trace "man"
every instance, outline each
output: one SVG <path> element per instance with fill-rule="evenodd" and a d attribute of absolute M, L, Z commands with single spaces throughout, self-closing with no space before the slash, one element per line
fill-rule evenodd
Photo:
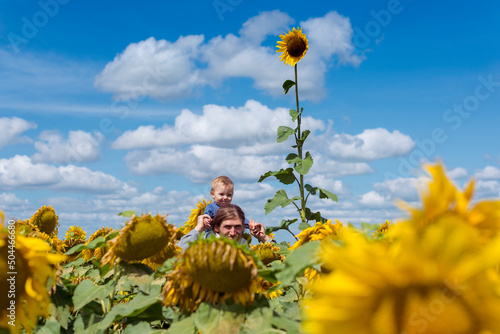
<path fill-rule="evenodd" d="M 212 228 L 210 232 L 205 238 L 209 237 L 213 234 L 218 237 L 221 236 L 237 242 L 241 244 L 246 244 L 246 239 L 242 238 L 245 227 L 244 224 L 245 220 L 245 216 L 240 207 L 232 204 L 228 204 L 220 207 L 212 220 L 209 215 L 206 214 L 198 216 L 196 227 L 180 239 L 178 246 L 184 250 L 188 248 L 190 243 L 196 241 L 199 237 L 200 234 L 208 228 Z M 249 224 L 251 234 L 261 242 L 268 242 L 272 240 L 265 233 L 263 225 L 250 219 Z"/>

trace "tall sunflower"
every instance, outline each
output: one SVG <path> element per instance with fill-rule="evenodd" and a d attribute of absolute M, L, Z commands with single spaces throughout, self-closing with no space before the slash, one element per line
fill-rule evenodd
<path fill-rule="evenodd" d="M 433 333 L 500 333 L 500 323 L 497 319 L 500 311 L 500 298 L 497 292 L 500 277 L 497 270 L 493 270 L 494 265 L 500 263 L 500 239 L 484 248 L 479 246 L 480 233 L 458 217 L 446 217 L 423 230 L 416 229 L 414 225 L 407 222 L 395 225 L 387 234 L 392 243 L 369 240 L 359 233 L 345 233 L 343 247 L 333 244 L 323 250 L 323 261 L 336 269 L 312 286 L 313 298 L 307 301 L 304 308 L 306 315 L 304 326 L 307 333 L 356 333 L 362 334 Z"/>
<path fill-rule="evenodd" d="M 43 206 L 37 210 L 37 211 L 30 219 L 30 223 L 38 228 L 38 230 L 51 236 L 57 235 L 59 225 L 58 221 L 58 217 L 53 209 L 52 205 L 48 206 Z"/>
<path fill-rule="evenodd" d="M 25 237 L 18 234 L 15 235 L 15 264 L 8 263 L 8 256 L 12 254 L 9 250 L 12 245 L 9 234 L 0 230 L 0 282 L 0 296 L 0 327 L 7 328 L 14 332 L 19 333 L 22 326 L 27 332 L 31 332 L 38 322 L 38 317 L 47 317 L 49 313 L 50 298 L 46 286 L 49 278 L 54 276 L 56 265 L 66 258 L 62 255 L 48 253 L 52 250 L 47 243 L 39 239 Z M 13 302 L 15 306 L 15 326 L 8 325 L 13 319 L 8 317 L 12 312 L 8 309 Z M 12 291 L 11 279 L 15 285 Z"/>
<path fill-rule="evenodd" d="M 284 256 L 280 254 L 280 248 L 272 243 L 260 243 L 251 247 L 251 250 L 259 257 L 262 262 L 266 266 L 272 262 L 277 260 L 282 261 L 284 260 Z"/>
<path fill-rule="evenodd" d="M 158 253 L 164 249 L 171 240 L 175 233 L 173 225 L 169 225 L 166 220 L 165 216 L 157 215 L 153 217 L 149 214 L 144 214 L 139 217 L 135 215 L 131 218 L 121 230 L 118 236 L 108 242 L 109 249 L 102 259 L 102 264 L 112 263 L 116 257 L 126 261 L 141 261 Z"/>
<path fill-rule="evenodd" d="M 196 226 L 197 222 L 197 218 L 198 216 L 203 214 L 205 210 L 206 206 L 212 202 L 211 200 L 207 202 L 205 199 L 201 199 L 203 200 L 197 202 L 197 206 L 196 208 L 191 210 L 191 213 L 188 219 L 183 225 L 176 229 L 176 239 L 180 239 L 183 236 L 191 231 Z"/>
<path fill-rule="evenodd" d="M 281 41 L 277 41 L 277 46 L 278 50 L 275 52 L 283 52 L 279 59 L 284 62 L 284 63 L 293 67 L 304 57 L 308 49 L 308 41 L 306 35 L 302 33 L 302 28 L 297 29 L 294 27 L 289 33 L 284 35 L 280 35 Z"/>
<path fill-rule="evenodd" d="M 66 232 L 65 237 L 67 239 L 81 239 L 86 240 L 86 232 L 79 226 L 70 226 Z"/>
<path fill-rule="evenodd" d="M 194 311 L 203 302 L 219 303 L 229 299 L 242 304 L 247 305 L 253 302 L 256 288 L 254 282 L 257 277 L 257 266 L 252 254 L 245 245 L 239 245 L 234 242 L 223 238 L 219 239 L 213 238 L 198 240 L 182 253 L 174 269 L 167 277 L 167 281 L 163 289 L 164 303 L 167 307 L 176 305 L 189 312 Z"/>

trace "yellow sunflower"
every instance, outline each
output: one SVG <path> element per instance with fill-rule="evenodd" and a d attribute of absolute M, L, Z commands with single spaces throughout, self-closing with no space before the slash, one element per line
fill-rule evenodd
<path fill-rule="evenodd" d="M 341 233 L 343 225 L 340 221 L 336 220 L 334 225 L 331 220 L 329 220 L 324 223 L 318 222 L 313 226 L 303 230 L 297 236 L 299 239 L 293 246 L 289 248 L 292 251 L 296 249 L 307 242 L 312 241 L 321 240 L 328 236 L 339 237 Z"/>
<path fill-rule="evenodd" d="M 500 333 L 500 323 L 497 319 L 500 311 L 499 278 L 498 271 L 490 269 L 500 261 L 500 239 L 484 248 L 478 247 L 479 232 L 458 217 L 446 217 L 423 230 L 416 229 L 414 225 L 406 222 L 395 225 L 388 233 L 392 239 L 392 243 L 369 240 L 359 233 L 344 233 L 344 247 L 333 244 L 323 250 L 323 261 L 336 269 L 311 287 L 314 296 L 305 302 L 304 309 L 306 316 L 303 325 L 307 333 L 357 333 L 361 334 L 474 333 Z"/>
<path fill-rule="evenodd" d="M 460 191 L 448 178 L 445 173 L 445 169 L 442 164 L 426 165 L 427 170 L 432 177 L 428 184 L 428 190 L 423 190 L 420 195 L 422 203 L 422 208 L 415 208 L 402 201 L 399 202 L 401 208 L 409 212 L 410 216 L 409 220 L 419 228 L 424 228 L 443 217 L 452 216 L 456 216 L 466 220 L 470 225 L 479 229 L 484 240 L 488 240 L 496 236 L 500 230 L 500 200 L 489 200 L 481 201 L 472 208 L 470 203 L 474 190 L 474 181 L 469 182 L 464 191 Z"/>
<path fill-rule="evenodd" d="M 253 303 L 255 292 L 255 284 L 253 284 L 257 277 L 257 266 L 252 254 L 246 246 L 237 244 L 224 238 L 218 239 L 214 238 L 198 240 L 182 253 L 174 269 L 167 277 L 167 281 L 163 289 L 164 303 L 167 307 L 177 305 L 188 312 L 192 312 L 203 302 L 209 302 L 215 304 L 231 299 L 235 302 L 247 305 Z"/>
<path fill-rule="evenodd" d="M 277 46 L 278 50 L 275 52 L 283 52 L 279 59 L 286 64 L 291 66 L 295 66 L 305 55 L 308 49 L 308 41 L 306 35 L 302 33 L 302 28 L 293 28 L 289 33 L 284 35 L 280 35 L 281 40 L 277 42 Z"/>
<path fill-rule="evenodd" d="M 164 249 L 171 240 L 175 233 L 173 225 L 169 225 L 165 218 L 166 216 L 157 215 L 153 217 L 149 214 L 144 214 L 139 217 L 135 215 L 126 223 L 126 226 L 121 229 L 119 235 L 108 242 L 109 249 L 102 259 L 102 264 L 113 263 L 116 257 L 126 261 L 141 261 L 158 253 Z"/>
<path fill-rule="evenodd" d="M 54 276 L 55 266 L 66 258 L 62 255 L 48 253 L 51 249 L 47 243 L 36 238 L 30 238 L 15 234 L 7 233 L 0 230 L 0 282 L 0 296 L 0 327 L 9 329 L 13 332 L 19 333 L 22 326 L 28 332 L 32 332 L 38 321 L 38 317 L 49 317 L 49 294 L 46 287 L 48 279 Z M 13 255 L 16 260 L 11 260 Z"/>
<path fill-rule="evenodd" d="M 275 284 L 264 279 L 258 276 L 254 283 L 256 285 L 255 292 L 260 294 L 264 294 L 265 297 L 270 300 L 278 297 L 284 294 L 282 289 L 271 292 L 268 292 L 271 288 L 280 283 L 281 282 L 277 282 L 277 284 Z"/>
<path fill-rule="evenodd" d="M 81 239 L 85 240 L 86 238 L 86 233 L 81 227 L 77 226 L 70 226 L 66 232 L 65 237 L 67 239 Z"/>
<path fill-rule="evenodd" d="M 57 235 L 59 225 L 58 221 L 58 217 L 53 209 L 52 205 L 48 206 L 43 206 L 37 210 L 37 212 L 31 217 L 30 222 L 31 224 L 37 226 L 38 230 L 51 236 Z"/>
<path fill-rule="evenodd" d="M 106 246 L 101 246 L 103 247 L 98 247 L 94 250 L 90 249 L 85 249 L 82 251 L 82 255 L 85 261 L 89 261 L 91 258 L 95 257 L 96 260 L 100 260 L 106 252 L 107 249 Z M 103 236 L 105 237 L 110 233 L 114 231 L 114 229 L 109 227 L 102 227 L 95 232 L 91 235 L 86 243 L 87 244 L 96 239 L 99 237 Z"/>
<path fill-rule="evenodd" d="M 179 239 L 186 234 L 196 227 L 197 222 L 197 218 L 198 216 L 203 214 L 205 210 L 206 206 L 212 202 L 211 200 L 207 202 L 203 198 L 200 202 L 199 200 L 196 208 L 191 210 L 191 213 L 188 219 L 183 225 L 176 229 L 176 239 L 180 240 Z"/>
<path fill-rule="evenodd" d="M 16 225 L 16 231 L 20 234 L 24 236 L 30 236 L 32 232 L 36 232 L 39 231 L 37 227 L 31 223 L 29 219 L 24 220 L 20 219 L 15 223 Z"/>
<path fill-rule="evenodd" d="M 266 266 L 272 262 L 277 260 L 282 261 L 284 260 L 284 256 L 283 256 L 279 253 L 280 249 L 279 247 L 272 243 L 260 243 L 251 247 L 251 250 L 261 259 L 262 263 Z"/>
<path fill-rule="evenodd" d="M 375 238 L 380 237 L 386 234 L 388 231 L 392 223 L 388 220 L 386 220 L 385 223 L 382 223 L 378 224 L 381 225 L 375 231 L 372 236 Z"/>

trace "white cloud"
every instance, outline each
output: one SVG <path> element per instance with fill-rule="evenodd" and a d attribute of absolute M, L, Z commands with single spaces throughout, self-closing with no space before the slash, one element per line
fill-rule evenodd
<path fill-rule="evenodd" d="M 475 191 L 474 198 L 494 198 L 498 199 L 499 196 L 500 198 L 500 182 L 496 180 L 478 180 L 475 185 Z"/>
<path fill-rule="evenodd" d="M 271 12 L 263 12 L 244 23 L 238 36 L 231 34 L 224 36 L 218 36 L 206 41 L 203 35 L 182 36 L 176 41 L 157 40 L 152 37 L 140 42 L 131 44 L 111 62 L 107 64 L 103 71 L 95 77 L 95 85 L 105 91 L 113 93 L 115 98 L 122 100 L 135 99 L 144 94 L 159 100 L 168 100 L 191 96 L 207 84 L 217 88 L 225 79 L 236 77 L 253 78 L 255 87 L 277 96 L 282 94 L 281 84 L 291 73 L 285 70 L 275 51 L 275 45 L 269 46 L 262 45 L 268 35 L 276 36 L 287 31 L 293 21 L 288 14 L 276 10 Z M 317 101 L 326 95 L 324 85 L 326 72 L 333 62 L 331 58 L 336 57 L 340 63 L 358 66 L 363 58 L 355 54 L 355 48 L 352 41 L 353 31 L 349 20 L 335 12 L 331 12 L 320 18 L 314 18 L 301 22 L 310 42 L 310 52 L 301 62 L 300 76 L 302 98 Z"/>
<path fill-rule="evenodd" d="M 426 183 L 429 180 L 425 178 L 407 178 L 399 177 L 399 178 L 387 180 L 379 183 L 375 183 L 374 186 L 375 191 L 381 194 L 391 200 L 400 199 L 404 200 L 408 202 L 418 200 L 419 196 L 419 191 Z"/>
<path fill-rule="evenodd" d="M 11 193 L 0 193 L 0 203 L 2 203 L 2 210 L 5 210 L 6 215 L 8 213 L 7 209 L 11 210 L 14 209 L 21 210 L 25 209 L 29 207 L 29 201 L 26 199 L 22 199 L 18 198 L 15 194 Z"/>
<path fill-rule="evenodd" d="M 480 170 L 476 171 L 475 176 L 479 179 L 486 180 L 490 180 L 494 179 L 496 180 L 500 179 L 500 168 L 493 166 L 487 166 L 482 170 Z"/>
<path fill-rule="evenodd" d="M 93 134 L 78 130 L 79 131 L 69 131 L 67 140 L 57 131 L 45 131 L 40 134 L 39 141 L 35 142 L 35 148 L 40 153 L 35 153 L 32 158 L 34 162 L 63 163 L 63 164 L 75 162 L 78 163 L 95 161 L 100 158 L 100 146 L 104 138 L 103 134 L 97 131 Z"/>
<path fill-rule="evenodd" d="M 338 159 L 354 161 L 368 161 L 405 155 L 411 151 L 415 145 L 414 141 L 407 135 L 403 134 L 397 130 L 391 132 L 381 127 L 376 129 L 365 129 L 362 133 L 357 135 L 343 134 L 335 134 L 332 140 L 329 141 L 326 150 L 330 156 Z"/>
<path fill-rule="evenodd" d="M 37 129 L 37 124 L 25 120 L 17 117 L 8 118 L 3 116 L 0 120 L 0 148 L 8 145 L 17 143 L 30 142 L 31 138 L 19 136 L 21 133 L 31 129 Z"/>
<path fill-rule="evenodd" d="M 468 173 L 466 169 L 462 167 L 458 167 L 451 170 L 447 171 L 447 175 L 452 179 L 461 179 L 467 177 Z"/>
<path fill-rule="evenodd" d="M 214 175 L 226 175 L 234 179 L 250 181 L 256 181 L 263 173 L 280 167 L 284 158 L 277 156 L 239 155 L 232 149 L 228 149 L 199 145 L 194 145 L 185 150 L 176 150 L 168 148 L 153 149 L 148 151 L 133 151 L 127 154 L 125 161 L 134 173 L 141 175 L 155 174 L 159 175 L 164 174 L 179 174 L 187 177 L 192 181 L 198 183 L 210 182 Z"/>
<path fill-rule="evenodd" d="M 57 167 L 42 163 L 33 163 L 31 159 L 26 156 L 17 155 L 9 159 L 0 159 L 0 190 L 25 189 L 46 189 L 67 192 L 110 193 L 125 187 L 124 183 L 113 176 L 97 171 L 92 171 L 85 167 L 79 167 L 71 165 L 61 166 Z"/>
<path fill-rule="evenodd" d="M 371 191 L 369 192 L 364 194 L 360 197 L 359 202 L 363 205 L 369 208 L 383 208 L 387 207 L 392 206 L 394 205 L 391 200 L 390 196 L 385 196 L 375 191 Z"/>
<path fill-rule="evenodd" d="M 167 146 L 177 146 L 187 144 L 203 144 L 214 143 L 221 147 L 234 147 L 238 145 L 245 145 L 239 150 L 248 154 L 257 154 L 263 150 L 269 150 L 267 144 L 274 143 L 276 148 L 276 134 L 279 125 L 293 126 L 287 109 L 283 108 L 271 109 L 254 100 L 248 100 L 243 107 L 236 108 L 213 105 L 204 105 L 202 115 L 198 115 L 186 109 L 182 111 L 180 115 L 176 117 L 174 126 L 165 125 L 157 130 L 154 126 L 141 126 L 137 129 L 127 131 L 116 140 L 111 146 L 116 149 L 125 149 L 148 148 Z M 312 131 L 321 130 L 325 127 L 324 122 L 308 116 L 303 118 L 303 127 Z"/>

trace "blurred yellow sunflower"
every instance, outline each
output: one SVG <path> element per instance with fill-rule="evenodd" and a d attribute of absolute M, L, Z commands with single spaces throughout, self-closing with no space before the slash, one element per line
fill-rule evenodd
<path fill-rule="evenodd" d="M 280 254 L 280 248 L 273 243 L 260 243 L 251 247 L 251 250 L 259 257 L 262 262 L 266 266 L 272 262 L 277 260 L 282 261 L 284 260 L 284 256 Z"/>
<path fill-rule="evenodd" d="M 20 219 L 15 223 L 16 225 L 16 231 L 21 235 L 26 236 L 30 236 L 31 233 L 39 231 L 37 227 L 31 223 L 29 219 L 24 220 Z"/>
<path fill-rule="evenodd" d="M 297 29 L 294 27 L 289 33 L 284 35 L 280 35 L 281 40 L 277 42 L 277 46 L 278 50 L 275 52 L 283 52 L 279 59 L 284 62 L 284 63 L 293 67 L 304 57 L 308 49 L 308 41 L 306 35 L 302 33 L 302 28 Z"/>
<path fill-rule="evenodd" d="M 0 282 L 0 296 L 0 328 L 7 328 L 16 333 L 20 332 L 21 327 L 28 332 L 31 332 L 38 322 L 38 317 L 49 317 L 49 294 L 46 287 L 48 279 L 54 276 L 55 266 L 66 258 L 62 255 L 48 253 L 51 249 L 47 243 L 37 238 L 30 238 L 15 234 L 8 233 L 0 230 Z M 13 261 L 12 256 L 16 257 Z"/>
<path fill-rule="evenodd" d="M 176 306 L 189 312 L 195 311 L 201 302 L 209 302 L 215 304 L 231 299 L 235 302 L 247 305 L 253 303 L 255 292 L 255 284 L 253 284 L 257 277 L 257 266 L 252 254 L 245 245 L 239 245 L 232 241 L 223 238 L 219 239 L 199 239 L 182 253 L 173 271 L 168 275 L 166 284 L 163 289 L 164 301 L 165 306 Z"/>
<path fill-rule="evenodd" d="M 423 230 L 416 229 L 414 225 L 407 222 L 397 224 L 388 233 L 392 239 L 392 243 L 369 240 L 359 233 L 344 233 L 344 247 L 333 244 L 323 250 L 323 260 L 336 268 L 311 287 L 314 296 L 305 303 L 304 309 L 306 316 L 303 325 L 307 333 L 331 333 L 334 329 L 336 334 L 351 333 L 368 334 L 433 333 L 500 333 L 500 323 L 497 319 L 500 311 L 499 280 L 498 271 L 490 269 L 500 261 L 500 239 L 484 248 L 478 247 L 479 232 L 457 217 L 446 217 Z"/>
<path fill-rule="evenodd" d="M 191 213 L 188 219 L 183 225 L 176 229 L 176 239 L 180 239 L 183 236 L 191 231 L 196 226 L 197 222 L 197 218 L 198 216 L 203 214 L 205 210 L 206 206 L 212 202 L 211 200 L 207 202 L 205 199 L 200 200 L 202 201 L 198 201 L 197 206 L 196 208 L 191 210 Z"/>
<path fill-rule="evenodd" d="M 470 181 L 464 191 L 460 191 L 448 178 L 445 173 L 445 167 L 441 164 L 434 165 L 427 165 L 426 169 L 432 177 L 428 184 L 428 190 L 422 190 L 420 193 L 422 204 L 422 208 L 415 208 L 402 201 L 399 202 L 399 206 L 410 213 L 409 220 L 419 228 L 424 228 L 443 217 L 452 216 L 456 216 L 467 221 L 471 225 L 479 229 L 484 239 L 487 240 L 496 236 L 500 230 L 500 200 L 485 200 L 480 202 L 471 208 L 470 202 L 474 191 L 474 180 Z"/>
<path fill-rule="evenodd" d="M 85 249 L 82 251 L 82 255 L 85 261 L 89 261 L 93 256 L 96 260 L 100 260 L 103 256 L 107 250 L 106 245 L 104 245 L 93 250 L 91 249 Z M 101 236 L 105 237 L 110 233 L 114 231 L 114 229 L 109 227 L 102 227 L 95 232 L 91 235 L 86 243 L 87 244 Z"/>
<path fill-rule="evenodd" d="M 37 211 L 30 219 L 30 223 L 38 228 L 38 230 L 51 236 L 57 235 L 59 225 L 58 221 L 58 217 L 55 212 L 51 204 L 50 206 L 43 206 L 37 210 Z"/>
<path fill-rule="evenodd" d="M 165 216 L 157 215 L 153 217 L 149 214 L 144 214 L 139 217 L 135 215 L 131 218 L 121 230 L 118 236 L 107 242 L 109 249 L 102 259 L 102 264 L 113 263 L 116 257 L 126 261 L 141 261 L 158 253 L 163 250 L 173 237 L 175 233 L 174 226 L 167 223 Z"/>
<path fill-rule="evenodd" d="M 303 230 L 297 236 L 298 239 L 293 246 L 289 248 L 292 251 L 296 249 L 306 243 L 310 241 L 314 241 L 321 240 L 329 236 L 339 237 L 341 233 L 343 225 L 340 221 L 336 220 L 334 225 L 331 220 L 324 223 L 318 222 L 313 226 Z"/>

